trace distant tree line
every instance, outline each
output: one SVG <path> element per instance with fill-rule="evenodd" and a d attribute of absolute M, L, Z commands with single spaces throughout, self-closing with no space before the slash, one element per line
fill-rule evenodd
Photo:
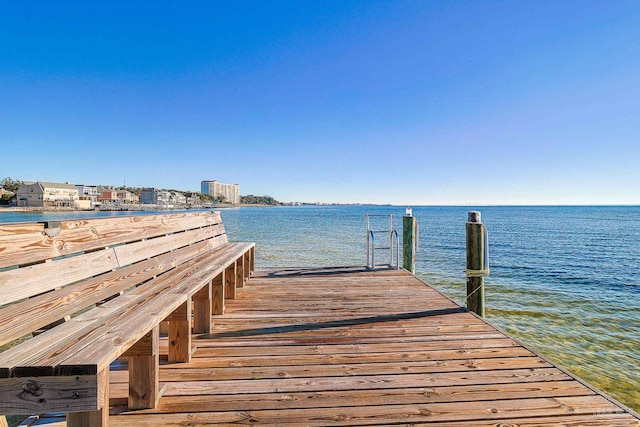
<path fill-rule="evenodd" d="M 15 180 L 10 177 L 6 177 L 1 180 L 0 181 L 0 188 L 11 192 L 16 193 L 20 187 L 21 181 Z"/>
<path fill-rule="evenodd" d="M 280 205 L 280 202 L 276 200 L 270 196 L 262 196 L 249 195 L 245 196 L 241 196 L 241 204 L 262 205 L 270 205 L 274 206 L 276 205 Z"/>

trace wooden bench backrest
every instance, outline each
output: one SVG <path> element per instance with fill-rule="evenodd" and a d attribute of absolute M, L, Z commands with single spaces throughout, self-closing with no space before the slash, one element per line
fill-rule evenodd
<path fill-rule="evenodd" d="M 85 279 L 129 265 L 200 242 L 210 249 L 228 242 L 219 212 L 191 212 L 171 214 L 128 216 L 54 222 L 34 224 L 0 224 L 0 306 L 48 292 Z"/>

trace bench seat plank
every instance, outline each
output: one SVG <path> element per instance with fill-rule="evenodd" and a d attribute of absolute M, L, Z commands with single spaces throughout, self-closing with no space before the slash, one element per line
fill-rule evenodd
<path fill-rule="evenodd" d="M 170 274 L 163 274 L 131 291 L 96 308 L 101 310 L 95 314 L 92 310 L 77 317 L 64 324 L 31 339 L 27 354 L 20 352 L 21 345 L 0 354 L 0 377 L 11 375 L 16 376 L 53 375 L 53 368 L 69 357 L 76 361 L 61 369 L 68 374 L 75 366 L 80 370 L 71 374 L 89 373 L 94 374 L 105 368 L 126 349 L 147 333 L 152 326 L 141 328 L 140 317 L 156 302 L 150 311 L 152 319 L 166 317 L 179 305 L 192 295 L 222 271 L 227 264 L 234 262 L 236 254 L 245 249 L 245 245 L 227 244 L 201 255 L 195 260 L 172 270 Z M 136 328 L 134 333 L 124 339 L 120 336 L 114 339 L 117 344 L 114 349 L 112 341 L 104 337 L 109 331 L 122 333 L 122 325 L 132 326 Z M 86 347 L 91 347 L 91 355 L 80 360 Z M 87 363 L 93 357 L 98 358 L 96 363 Z M 103 347 L 112 348 L 107 353 Z"/>
<path fill-rule="evenodd" d="M 151 327 L 158 317 L 164 318 L 168 316 L 183 303 L 188 300 L 201 288 L 206 285 L 223 271 L 227 264 L 234 262 L 244 249 L 242 246 L 228 245 L 225 249 L 225 253 L 212 258 L 207 265 L 200 265 L 185 274 L 192 275 L 187 280 L 183 277 L 177 280 L 175 286 L 167 292 L 163 292 L 162 296 L 149 299 L 148 303 L 135 311 L 133 316 L 122 320 L 116 328 L 112 328 L 103 338 L 76 352 L 72 352 L 68 358 L 58 363 L 60 374 L 86 366 L 92 371 L 99 371 L 105 368 L 122 352 L 122 348 L 129 346 L 140 338 L 143 331 Z M 97 363 L 94 368 L 91 363 Z"/>
<path fill-rule="evenodd" d="M 174 278 L 170 275 L 164 274 L 160 275 L 161 271 L 157 271 L 158 277 L 141 285 L 129 292 L 78 316 L 55 328 L 33 338 L 23 345 L 16 346 L 0 354 L 0 378 L 6 376 L 18 363 L 33 364 L 37 360 L 44 360 L 50 357 L 49 354 L 59 354 L 65 346 L 72 345 L 68 342 L 75 340 L 87 340 L 89 331 L 95 330 L 98 325 L 102 326 L 115 316 L 123 316 L 123 311 L 135 309 L 135 303 L 140 304 L 148 294 L 158 293 L 171 287 L 173 282 L 167 283 Z M 190 268 L 199 260 L 207 259 L 216 253 L 221 249 L 209 250 L 190 261 L 180 265 L 171 271 L 177 275 Z M 38 375 L 50 375 L 54 373 L 42 368 L 38 371 Z M 208 241 L 204 246 L 208 248 Z"/>
<path fill-rule="evenodd" d="M 44 230 L 44 223 L 24 222 L 22 223 L 0 223 L 0 236 L 21 234 L 28 233 L 42 233 Z"/>

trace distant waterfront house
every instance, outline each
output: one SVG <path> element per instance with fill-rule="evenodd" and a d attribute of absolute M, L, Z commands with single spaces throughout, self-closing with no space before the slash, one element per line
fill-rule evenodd
<path fill-rule="evenodd" d="M 133 204 L 138 203 L 140 199 L 137 195 L 126 190 L 118 190 L 117 192 L 117 196 L 120 203 L 129 204 Z"/>
<path fill-rule="evenodd" d="M 20 207 L 78 207 L 79 203 L 79 192 L 76 186 L 71 184 L 54 183 L 37 181 L 38 182 L 22 182 L 17 194 L 17 205 Z"/>
<path fill-rule="evenodd" d="M 85 185 L 76 185 L 77 189 L 78 189 L 79 193 L 80 200 L 85 200 L 89 201 L 89 207 L 92 208 L 99 204 L 98 199 L 100 195 L 97 190 L 97 186 Z"/>
<path fill-rule="evenodd" d="M 140 199 L 141 204 L 158 204 L 162 197 L 159 197 L 160 190 L 156 188 L 143 188 L 141 192 Z"/>
<path fill-rule="evenodd" d="M 174 205 L 185 205 L 187 201 L 186 197 L 181 193 L 174 191 L 161 190 L 156 188 L 143 188 L 140 197 L 140 202 L 143 204 L 153 204 L 165 206 Z"/>
<path fill-rule="evenodd" d="M 187 198 L 182 193 L 174 191 L 170 191 L 168 195 L 168 202 L 169 204 L 180 205 L 186 205 L 187 201 Z"/>
<path fill-rule="evenodd" d="M 184 194 L 184 195 L 186 199 L 186 204 L 189 206 L 198 206 L 202 203 L 201 202 L 200 196 L 196 193 L 190 192 L 188 192 Z"/>
<path fill-rule="evenodd" d="M 98 201 L 104 203 L 112 203 L 118 201 L 118 191 L 112 186 L 106 186 L 100 185 L 96 187 L 99 194 Z"/>

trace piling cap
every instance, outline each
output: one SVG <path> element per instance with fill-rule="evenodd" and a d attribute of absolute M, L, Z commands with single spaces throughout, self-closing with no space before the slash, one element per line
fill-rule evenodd
<path fill-rule="evenodd" d="M 468 214 L 468 222 L 473 223 L 481 223 L 481 212 L 477 211 L 470 211 Z"/>
<path fill-rule="evenodd" d="M 405 216 L 411 217 L 412 215 L 412 208 L 407 207 L 405 213 L 406 211 L 406 215 Z"/>

